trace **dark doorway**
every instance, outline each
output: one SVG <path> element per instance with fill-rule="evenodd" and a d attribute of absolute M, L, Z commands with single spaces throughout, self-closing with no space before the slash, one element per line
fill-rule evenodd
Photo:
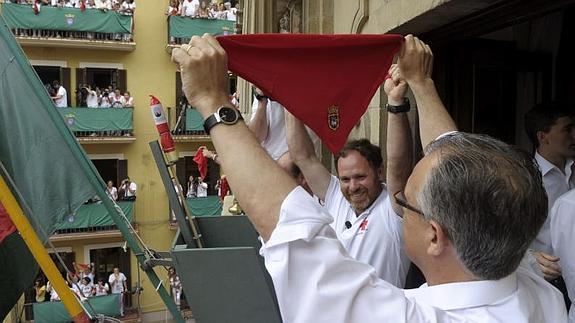
<path fill-rule="evenodd" d="M 121 181 L 127 177 L 127 160 L 111 159 L 96 159 L 92 161 L 93 163 L 104 182 L 106 183 L 110 180 L 112 181 L 115 187 L 117 187 Z"/>
<path fill-rule="evenodd" d="M 126 70 L 110 68 L 76 68 L 76 74 L 77 82 L 81 84 L 88 84 L 94 88 L 98 87 L 102 90 L 107 88 L 111 85 L 113 89 L 118 88 L 123 92 L 127 90 L 127 74 Z"/>
<path fill-rule="evenodd" d="M 53 81 L 56 80 L 60 81 L 60 67 L 56 66 L 34 66 L 34 68 L 39 77 L 42 82 L 42 84 L 52 84 Z"/>
<path fill-rule="evenodd" d="M 107 281 L 110 275 L 112 274 L 115 267 L 119 268 L 120 272 L 124 273 L 127 279 L 128 294 L 131 288 L 131 280 L 130 251 L 128 248 L 125 252 L 124 249 L 120 247 L 108 248 L 94 249 L 90 250 L 90 262 L 94 263 L 96 271 L 95 276 L 96 282 L 99 278 L 103 278 Z M 125 303 L 127 307 L 131 307 L 131 297 L 125 297 Z"/>
<path fill-rule="evenodd" d="M 42 82 L 48 90 L 50 95 L 55 95 L 55 93 L 50 93 L 51 86 L 54 80 L 58 80 L 67 92 L 67 105 L 71 107 L 71 99 L 74 93 L 74 89 L 71 89 L 70 68 L 61 67 L 57 66 L 33 66 L 34 69 Z"/>

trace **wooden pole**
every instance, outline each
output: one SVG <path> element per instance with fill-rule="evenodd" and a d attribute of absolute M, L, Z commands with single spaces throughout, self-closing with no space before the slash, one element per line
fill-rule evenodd
<path fill-rule="evenodd" d="M 61 275 L 35 231 L 25 215 L 10 189 L 2 176 L 0 176 L 0 200 L 18 231 L 42 270 L 52 285 L 56 290 L 69 314 L 76 323 L 91 322 L 88 316 L 85 312 L 79 301 L 69 288 L 65 280 Z"/>

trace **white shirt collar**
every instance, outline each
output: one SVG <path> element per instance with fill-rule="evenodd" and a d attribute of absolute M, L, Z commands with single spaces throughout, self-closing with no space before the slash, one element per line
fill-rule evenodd
<path fill-rule="evenodd" d="M 442 284 L 429 287 L 426 283 L 417 289 L 404 290 L 405 296 L 419 303 L 429 305 L 446 311 L 467 308 L 484 306 L 495 303 L 507 297 L 516 291 L 518 287 L 517 277 L 514 273 L 500 280 L 489 280 Z"/>
<path fill-rule="evenodd" d="M 558 171 L 560 169 L 546 159 L 536 151 L 535 154 L 535 159 L 539 166 L 542 174 L 544 176 L 550 171 L 554 168 L 558 169 Z M 574 161 L 573 159 L 567 159 L 565 166 L 566 169 L 571 169 L 572 165 L 573 165 Z M 564 170 L 560 170 L 563 174 Z"/>

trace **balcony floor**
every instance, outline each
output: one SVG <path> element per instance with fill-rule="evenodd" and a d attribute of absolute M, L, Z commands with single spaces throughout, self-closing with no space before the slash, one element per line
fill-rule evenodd
<path fill-rule="evenodd" d="M 107 50 L 116 51 L 134 51 L 136 47 L 136 43 L 134 42 L 113 41 L 66 38 L 52 38 L 40 37 L 16 36 L 17 41 L 19 42 L 21 46 L 36 47 L 51 47 L 62 48 L 85 49 Z"/>

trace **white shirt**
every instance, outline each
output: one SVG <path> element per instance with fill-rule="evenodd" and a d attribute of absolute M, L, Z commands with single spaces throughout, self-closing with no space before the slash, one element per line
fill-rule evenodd
<path fill-rule="evenodd" d="M 111 274 L 108 281 L 111 287 L 111 293 L 116 294 L 124 292 L 124 282 L 127 280 L 124 274 L 120 272 L 117 278 L 116 277 L 114 273 Z"/>
<path fill-rule="evenodd" d="M 208 184 L 204 182 L 197 184 L 197 192 L 196 196 L 199 197 L 207 197 L 207 192 Z"/>
<path fill-rule="evenodd" d="M 516 323 L 524 322 L 537 323 L 545 322 L 562 323 L 568 321 L 561 293 L 530 270 L 522 267 L 506 278 L 496 281 L 481 281 L 446 284 L 412 290 L 400 289 L 378 278 L 373 267 L 354 260 L 347 254 L 329 224 L 332 220 L 305 190 L 299 187 L 292 191 L 284 201 L 280 210 L 279 221 L 270 238 L 260 251 L 265 259 L 266 268 L 272 277 L 283 321 L 289 323 L 356 322 L 360 323 L 381 322 L 406 323 L 429 322 L 453 323 L 458 322 L 495 322 Z"/>
<path fill-rule="evenodd" d="M 560 257 L 560 265 L 562 268 L 562 275 L 565 281 L 569 297 L 572 303 L 569 312 L 569 322 L 575 323 L 575 306 L 573 302 L 575 301 L 575 255 L 572 250 L 575 246 L 575 189 L 563 195 L 556 201 L 549 215 L 552 250 L 553 255 Z"/>
<path fill-rule="evenodd" d="M 182 4 L 182 12 L 184 16 L 195 17 L 199 6 L 199 0 L 191 0 L 193 1 L 184 0 Z"/>
<path fill-rule="evenodd" d="M 92 90 L 89 90 L 88 93 L 86 100 L 87 107 L 92 108 L 98 108 L 98 97 L 96 92 Z"/>
<path fill-rule="evenodd" d="M 325 197 L 325 209 L 333 216 L 334 220 L 331 225 L 342 244 L 351 257 L 374 267 L 380 278 L 401 289 L 405 284 L 405 280 L 409 268 L 410 262 L 404 251 L 403 241 L 402 222 L 401 218 L 393 211 L 387 191 L 383 189 L 381 193 L 368 209 L 358 216 L 341 192 L 339 180 L 332 175 Z M 352 224 L 348 230 L 345 225 L 348 220 Z"/>
<path fill-rule="evenodd" d="M 572 171 L 574 160 L 571 159 L 566 161 L 565 169 L 562 171 L 550 162 L 548 161 L 537 152 L 535 154 L 535 159 L 540 168 L 542 175 L 543 184 L 548 196 L 548 210 L 551 210 L 556 200 L 562 195 L 571 189 L 575 187 L 575 176 Z M 535 240 L 532 242 L 531 247 L 533 250 L 542 251 L 546 253 L 551 254 L 550 220 L 548 216 Z"/>
<path fill-rule="evenodd" d="M 227 10 L 227 12 L 226 19 L 230 21 L 236 21 L 237 11 L 237 9 L 235 8 L 231 8 Z"/>
<path fill-rule="evenodd" d="M 115 202 L 118 199 L 118 195 L 117 188 L 115 187 L 110 188 L 106 187 L 106 194 L 107 194 L 109 198 L 113 199 Z"/>
<path fill-rule="evenodd" d="M 125 195 L 126 197 L 135 196 L 136 194 L 137 188 L 137 184 L 133 182 L 130 182 L 129 188 L 128 190 L 125 184 L 123 186 L 125 190 Z M 132 190 L 133 192 L 133 193 L 129 191 Z"/>
<path fill-rule="evenodd" d="M 267 99 L 266 116 L 268 130 L 267 137 L 261 143 L 262 146 L 271 157 L 275 160 L 279 159 L 284 154 L 288 151 L 285 123 L 284 107 L 280 103 Z M 315 133 L 306 126 L 306 129 L 315 147 L 319 147 L 319 139 Z M 252 108 L 251 122 L 253 122 L 257 111 L 259 107 L 259 101 L 254 97 Z M 317 148 L 316 149 L 316 153 L 318 153 Z"/>
<path fill-rule="evenodd" d="M 56 96 L 60 96 L 60 98 L 54 100 L 56 107 L 67 107 L 67 93 L 66 89 L 62 86 L 59 86 Z"/>
<path fill-rule="evenodd" d="M 289 150 L 287 146 L 285 124 L 284 107 L 277 102 L 267 99 L 266 116 L 268 131 L 267 137 L 261 143 L 262 146 L 274 160 L 276 160 Z M 255 116 L 258 109 L 259 101 L 254 98 L 252 106 L 252 116 L 251 121 L 253 122 Z"/>
<path fill-rule="evenodd" d="M 134 105 L 134 98 L 132 97 L 128 97 L 130 98 L 126 100 L 126 99 L 123 95 L 120 100 L 120 101 L 124 107 L 133 107 Z"/>
<path fill-rule="evenodd" d="M 97 284 L 95 286 L 95 291 L 96 291 L 95 295 L 98 296 L 103 296 L 107 295 L 109 290 L 109 286 L 108 283 L 104 283 L 103 285 Z"/>

